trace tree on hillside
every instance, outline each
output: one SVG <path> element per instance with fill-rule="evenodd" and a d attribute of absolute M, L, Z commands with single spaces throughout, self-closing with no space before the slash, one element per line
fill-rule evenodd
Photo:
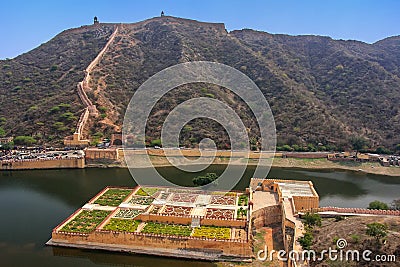
<path fill-rule="evenodd" d="M 357 151 L 357 152 L 362 149 L 366 146 L 367 146 L 367 140 L 365 138 L 361 137 L 354 136 L 350 138 L 350 142 L 353 148 L 353 150 Z"/>
<path fill-rule="evenodd" d="M 32 138 L 34 137 L 28 136 L 18 136 L 14 139 L 14 143 L 17 145 L 26 145 L 28 146 L 33 144 L 36 143 L 36 139 Z"/>
<path fill-rule="evenodd" d="M 385 203 L 377 200 L 374 201 L 369 203 L 368 209 L 384 210 L 388 210 L 389 208 L 388 204 Z"/>
<path fill-rule="evenodd" d="M 0 128 L 0 137 L 4 137 L 6 133 L 5 134 L 5 130 L 1 127 Z"/>
<path fill-rule="evenodd" d="M 366 233 L 370 236 L 375 238 L 378 243 L 379 241 L 379 240 L 387 235 L 387 226 L 383 224 L 375 222 L 374 223 L 368 224 L 367 223 L 367 228 Z"/>
<path fill-rule="evenodd" d="M 312 227 L 313 226 L 321 226 L 322 222 L 320 215 L 316 213 L 311 213 L 307 212 L 303 217 L 304 221 L 305 219 L 305 224 Z"/>

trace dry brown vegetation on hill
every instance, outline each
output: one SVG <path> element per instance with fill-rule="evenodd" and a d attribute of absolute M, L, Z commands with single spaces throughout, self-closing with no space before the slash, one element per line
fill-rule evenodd
<path fill-rule="evenodd" d="M 204 23 L 165 16 L 131 24 L 118 24 L 120 30 L 101 61 L 94 69 L 90 86 L 93 90 L 87 93 L 92 102 L 100 109 L 101 115 L 92 119 L 86 132 L 90 137 L 108 135 L 121 127 L 126 106 L 137 88 L 147 79 L 164 68 L 183 62 L 202 60 L 224 63 L 245 73 L 259 86 L 270 105 L 275 117 L 279 145 L 286 144 L 322 144 L 337 148 L 350 146 L 350 136 L 360 136 L 366 139 L 370 147 L 381 145 L 392 148 L 400 142 L 400 111 L 397 106 L 400 101 L 400 37 L 387 38 L 374 44 L 351 41 L 334 40 L 328 37 L 275 35 L 249 30 L 226 31 L 223 24 Z M 0 61 L 0 116 L 8 119 L 2 126 L 8 135 L 31 135 L 42 142 L 57 142 L 74 129 L 83 106 L 76 94 L 76 85 L 83 77 L 83 71 L 105 44 L 115 25 L 111 24 L 97 24 L 63 32 L 45 44 L 14 59 Z M 258 138 L 257 127 L 246 106 L 237 96 L 225 89 L 203 84 L 196 84 L 175 89 L 163 97 L 153 111 L 148 123 L 148 142 L 158 139 L 162 122 L 170 110 L 180 103 L 192 97 L 205 96 L 225 101 L 235 109 L 251 132 L 251 138 Z M 222 127 L 209 119 L 193 121 L 181 133 L 181 143 L 192 147 L 203 137 L 213 138 L 221 149 L 229 146 L 229 141 Z M 62 103 L 72 105 L 67 107 Z"/>

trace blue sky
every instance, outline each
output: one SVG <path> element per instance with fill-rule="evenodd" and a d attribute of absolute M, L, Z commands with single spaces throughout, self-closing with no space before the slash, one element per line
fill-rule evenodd
<path fill-rule="evenodd" d="M 28 51 L 47 41 L 65 29 L 77 27 L 92 23 L 93 17 L 97 15 L 101 22 L 135 22 L 160 15 L 161 9 L 168 15 L 211 22 L 223 22 L 228 30 L 248 28 L 274 33 L 280 33 L 293 35 L 310 34 L 330 36 L 335 39 L 353 39 L 371 43 L 389 36 L 400 35 L 400 1 L 396 0 L 268 0 L 243 1 L 231 0 L 222 1 L 214 0 L 191 1 L 187 0 L 143 0 L 139 1 L 119 0 L 110 1 L 104 0 L 36 1 L 2 0 L 0 4 L 1 15 L 0 20 L 0 59 L 11 58 Z"/>

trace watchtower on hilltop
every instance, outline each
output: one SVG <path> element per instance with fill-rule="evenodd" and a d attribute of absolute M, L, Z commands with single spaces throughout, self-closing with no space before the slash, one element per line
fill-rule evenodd
<path fill-rule="evenodd" d="M 94 23 L 92 24 L 98 24 L 99 22 L 97 16 L 95 16 L 94 19 Z"/>

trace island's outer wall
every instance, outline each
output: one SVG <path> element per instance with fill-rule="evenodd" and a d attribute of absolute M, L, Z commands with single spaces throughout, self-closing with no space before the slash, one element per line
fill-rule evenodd
<path fill-rule="evenodd" d="M 252 253 L 252 250 L 249 242 L 239 242 L 220 240 L 178 237 L 166 236 L 143 235 L 135 233 L 116 232 L 104 231 L 98 231 L 88 234 L 79 235 L 53 231 L 52 236 L 52 241 L 55 242 L 72 244 L 88 244 L 93 245 L 97 244 L 101 245 L 108 244 L 126 246 L 130 246 L 134 249 L 186 249 L 203 249 L 206 251 L 214 250 L 216 252 L 223 252 L 224 255 L 228 256 L 251 257 Z"/>

